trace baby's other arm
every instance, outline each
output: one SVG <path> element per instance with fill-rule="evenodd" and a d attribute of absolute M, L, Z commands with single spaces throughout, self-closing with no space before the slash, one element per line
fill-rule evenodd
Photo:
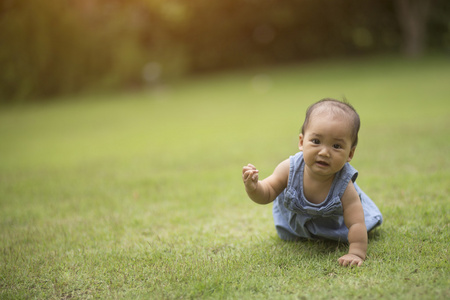
<path fill-rule="evenodd" d="M 347 266 L 352 266 L 354 265 L 361 266 L 365 260 L 367 249 L 368 240 L 367 237 L 367 230 L 365 224 L 363 208 L 358 194 L 352 182 L 350 182 L 345 191 L 341 200 L 342 202 L 344 214 L 344 221 L 349 230 L 348 236 L 349 246 L 349 252 L 338 260 L 340 265 Z"/>
<path fill-rule="evenodd" d="M 289 167 L 290 163 L 288 159 L 279 164 L 275 169 L 272 175 L 261 181 L 259 181 L 258 171 L 253 165 L 249 164 L 243 167 L 242 176 L 246 191 L 250 199 L 259 204 L 266 204 L 270 203 L 286 188 L 289 174 Z"/>

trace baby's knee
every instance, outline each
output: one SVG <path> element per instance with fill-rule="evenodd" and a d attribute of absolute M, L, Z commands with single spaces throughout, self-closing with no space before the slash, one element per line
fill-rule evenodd
<path fill-rule="evenodd" d="M 276 226 L 276 230 L 278 235 L 282 240 L 289 241 L 296 241 L 300 238 L 299 237 L 293 234 L 288 230 L 283 227 L 279 226 Z"/>

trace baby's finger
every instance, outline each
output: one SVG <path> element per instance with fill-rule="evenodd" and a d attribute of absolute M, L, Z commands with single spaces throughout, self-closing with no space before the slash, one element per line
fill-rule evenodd
<path fill-rule="evenodd" d="M 252 179 L 255 171 L 253 170 L 248 170 L 244 172 L 243 177 L 245 181 L 249 180 L 251 177 Z"/>
<path fill-rule="evenodd" d="M 260 171 L 252 168 L 247 167 L 243 167 L 243 173 L 248 172 L 253 172 L 251 173 L 255 172 L 259 172 Z"/>
<path fill-rule="evenodd" d="M 348 260 L 344 258 L 341 258 L 338 260 L 340 265 L 343 266 L 348 266 L 349 262 Z"/>
<path fill-rule="evenodd" d="M 358 266 L 360 262 L 359 260 L 352 260 L 349 266 L 351 267 L 356 266 Z"/>
<path fill-rule="evenodd" d="M 248 166 L 244 166 L 243 169 L 243 173 L 247 171 L 251 171 L 256 169 Z"/>
<path fill-rule="evenodd" d="M 259 177 L 258 175 L 258 171 L 257 170 L 253 172 L 252 179 L 253 181 L 257 181 Z"/>

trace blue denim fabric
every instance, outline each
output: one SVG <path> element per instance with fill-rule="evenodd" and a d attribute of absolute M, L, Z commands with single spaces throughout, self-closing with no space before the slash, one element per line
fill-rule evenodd
<path fill-rule="evenodd" d="M 337 173 L 331 187 L 327 197 L 322 203 L 316 204 L 309 202 L 305 197 L 303 191 L 303 176 L 304 166 L 303 153 L 299 152 L 295 155 L 290 157 L 290 169 L 288 185 L 284 191 L 275 199 L 273 207 L 273 214 L 275 226 L 278 234 L 283 240 L 295 240 L 301 238 L 313 239 L 322 238 L 347 242 L 348 230 L 344 222 L 342 205 L 340 200 L 350 180 L 352 181 L 360 197 L 363 206 L 366 226 L 369 231 L 382 224 L 383 219 L 381 213 L 375 204 L 359 187 L 355 182 L 359 172 L 348 163 Z"/>

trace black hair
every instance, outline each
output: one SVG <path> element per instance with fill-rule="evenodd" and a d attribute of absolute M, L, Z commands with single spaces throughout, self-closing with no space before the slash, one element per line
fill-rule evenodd
<path fill-rule="evenodd" d="M 301 133 L 304 135 L 306 129 L 309 123 L 310 119 L 312 113 L 316 108 L 324 106 L 332 112 L 336 114 L 343 113 L 351 119 L 353 123 L 352 144 L 352 148 L 357 146 L 358 140 L 358 134 L 360 127 L 360 118 L 358 114 L 354 108 L 350 103 L 345 100 L 341 101 L 335 99 L 329 98 L 325 98 L 309 106 L 307 110 L 304 122 L 301 129 Z"/>

